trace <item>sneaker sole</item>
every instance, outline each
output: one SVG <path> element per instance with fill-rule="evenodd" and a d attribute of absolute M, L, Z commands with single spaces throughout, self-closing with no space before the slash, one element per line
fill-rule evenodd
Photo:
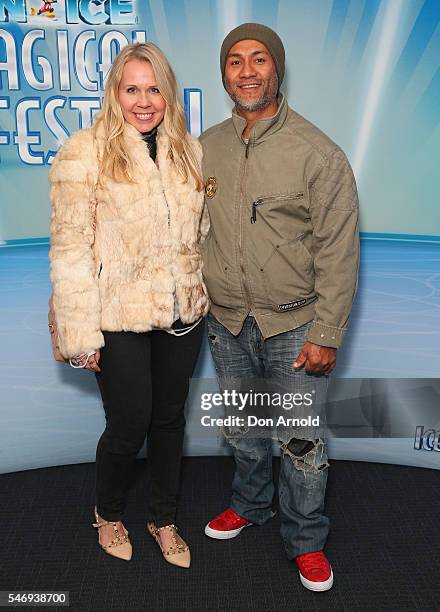
<path fill-rule="evenodd" d="M 310 581 L 303 576 L 300 571 L 299 574 L 300 580 L 303 586 L 309 590 L 317 592 L 326 591 L 332 588 L 333 584 L 333 572 L 331 571 L 330 578 L 325 581 L 321 582 L 316 582 Z"/>
<path fill-rule="evenodd" d="M 234 538 L 240 534 L 243 529 L 252 525 L 250 522 L 248 525 L 245 525 L 239 528 L 234 530 L 224 531 L 216 530 L 209 527 L 209 524 L 206 525 L 205 530 L 205 535 L 212 538 L 221 540 L 226 539 L 230 539 Z"/>

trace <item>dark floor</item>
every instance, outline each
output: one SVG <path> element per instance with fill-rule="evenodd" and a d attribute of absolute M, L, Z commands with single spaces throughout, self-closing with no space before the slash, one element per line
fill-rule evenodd
<path fill-rule="evenodd" d="M 333 565 L 335 584 L 330 592 L 313 594 L 301 587 L 293 563 L 287 560 L 280 540 L 278 515 L 265 526 L 246 529 L 236 540 L 216 541 L 203 536 L 203 525 L 227 505 L 234 462 L 228 457 L 200 457 L 184 459 L 179 519 L 182 533 L 191 545 L 192 565 L 188 571 L 174 567 L 164 561 L 156 544 L 145 532 L 144 494 L 145 486 L 145 461 L 140 461 L 125 520 L 134 546 L 133 560 L 128 563 L 110 557 L 100 550 L 96 542 L 96 531 L 91 528 L 95 466 L 88 464 L 45 469 L 0 475 L 0 514 L 3 538 L 0 547 L 0 590 L 65 590 L 70 592 L 70 611 L 179 611 L 281 612 L 295 610 L 379 611 L 440 610 L 440 491 L 438 471 L 378 464 L 334 461 L 329 474 L 327 513 L 331 519 L 332 530 L 326 551 Z"/>

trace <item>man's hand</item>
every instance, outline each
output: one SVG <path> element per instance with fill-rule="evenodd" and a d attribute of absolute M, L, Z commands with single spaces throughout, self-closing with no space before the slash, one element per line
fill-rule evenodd
<path fill-rule="evenodd" d="M 298 369 L 304 366 L 307 373 L 314 374 L 322 374 L 329 375 L 333 370 L 336 364 L 336 350 L 338 349 L 318 345 L 310 342 L 305 342 L 299 354 L 294 363 L 294 368 Z"/>

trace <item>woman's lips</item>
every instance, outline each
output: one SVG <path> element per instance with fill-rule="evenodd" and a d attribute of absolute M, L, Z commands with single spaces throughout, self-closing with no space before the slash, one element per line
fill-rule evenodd
<path fill-rule="evenodd" d="M 134 113 L 135 117 L 139 120 L 143 121 L 147 121 L 153 118 L 153 113 Z"/>

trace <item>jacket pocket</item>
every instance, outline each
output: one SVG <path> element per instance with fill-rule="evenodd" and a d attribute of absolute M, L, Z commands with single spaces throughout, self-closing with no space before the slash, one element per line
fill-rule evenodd
<path fill-rule="evenodd" d="M 285 242 L 274 247 L 269 257 L 259 270 L 269 302 L 276 311 L 292 310 L 307 304 L 314 296 L 314 278 L 313 259 L 301 240 L 304 234 L 300 234 L 293 240 Z M 288 309 L 286 305 L 293 305 Z"/>
<path fill-rule="evenodd" d="M 202 246 L 203 270 L 203 279 L 207 289 L 210 300 L 215 304 L 222 306 L 227 306 L 230 301 L 229 278 L 230 271 L 229 267 L 221 253 L 216 240 L 211 230 Z"/>
<path fill-rule="evenodd" d="M 262 206 L 270 204 L 281 204 L 282 206 L 290 201 L 304 199 L 304 191 L 287 194 L 272 195 L 259 198 L 252 203 L 252 208 L 251 223 L 256 223 L 258 213 Z"/>
<path fill-rule="evenodd" d="M 273 251 L 274 245 L 282 245 L 287 242 L 294 240 L 296 236 L 310 229 L 310 214 L 308 208 L 308 201 L 303 191 L 284 194 L 270 195 L 258 198 L 252 203 L 247 228 L 247 232 L 249 236 L 249 242 L 256 251 L 260 263 L 266 262 Z"/>

